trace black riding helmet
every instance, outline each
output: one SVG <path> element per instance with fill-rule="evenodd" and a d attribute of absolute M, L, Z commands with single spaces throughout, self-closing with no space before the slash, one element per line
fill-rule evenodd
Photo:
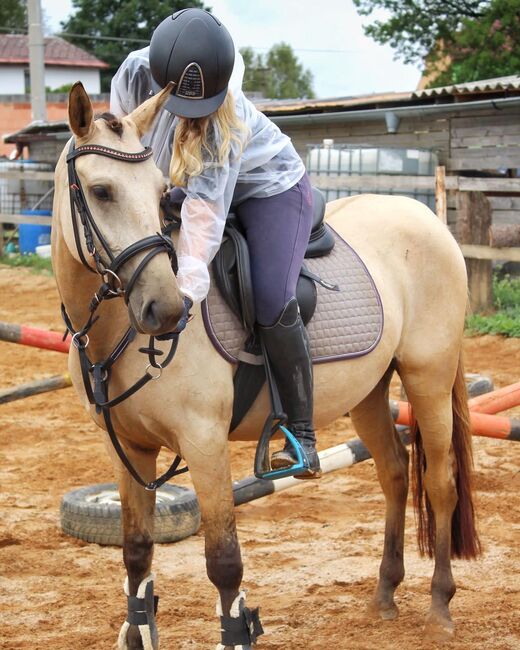
<path fill-rule="evenodd" d="M 207 116 L 217 110 L 225 99 L 235 59 L 235 48 L 230 34 L 218 19 L 203 9 L 191 8 L 178 11 L 161 22 L 152 35 L 149 52 L 149 59 L 153 88 L 155 92 L 165 87 L 172 80 L 175 86 L 165 106 L 168 111 L 182 117 L 195 118 Z"/>

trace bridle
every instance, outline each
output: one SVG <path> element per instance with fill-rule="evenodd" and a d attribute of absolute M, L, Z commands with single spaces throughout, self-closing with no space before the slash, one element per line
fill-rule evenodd
<path fill-rule="evenodd" d="M 108 383 L 113 366 L 136 336 L 138 332 L 130 326 L 107 358 L 93 363 L 88 357 L 87 350 L 89 343 L 88 333 L 99 317 L 95 313 L 104 300 L 123 297 L 126 304 L 138 278 L 149 262 L 159 253 L 167 253 L 171 261 L 173 272 L 177 273 L 177 258 L 171 237 L 165 231 L 144 238 L 130 245 L 116 256 L 110 249 L 89 208 L 75 165 L 76 158 L 90 154 L 99 155 L 130 163 L 136 163 L 148 160 L 153 155 L 150 146 L 137 153 L 130 153 L 95 144 L 82 145 L 76 148 L 72 139 L 66 159 L 67 164 L 71 215 L 75 244 L 82 264 L 91 272 L 99 274 L 103 281 L 90 302 L 88 320 L 81 329 L 75 331 L 63 304 L 61 310 L 67 329 L 71 333 L 73 345 L 78 349 L 84 387 L 89 401 L 104 418 L 111 441 L 118 456 L 133 478 L 147 490 L 155 490 L 175 475 L 185 472 L 188 468 L 177 469 L 182 459 L 178 455 L 170 467 L 163 475 L 151 482 L 144 482 L 128 459 L 119 441 L 112 424 L 110 409 L 128 398 L 150 381 L 159 379 L 163 370 L 172 360 L 176 352 L 180 331 L 175 331 L 158 337 L 150 336 L 148 348 L 139 348 L 139 352 L 147 355 L 149 362 L 142 377 L 123 393 L 112 399 L 108 398 Z M 120 269 L 135 256 L 144 251 L 148 251 L 124 287 L 119 275 Z M 161 363 L 156 358 L 165 354 L 155 346 L 155 338 L 171 341 L 169 352 Z M 87 262 L 82 245 L 80 227 L 81 225 L 88 254 L 93 258 L 95 269 Z M 95 244 L 96 239 L 109 262 L 104 261 Z M 155 375 L 148 372 L 152 367 L 158 371 Z"/>
<path fill-rule="evenodd" d="M 146 161 L 152 156 L 153 152 L 151 148 L 147 147 L 140 152 L 134 153 L 124 152 L 96 144 L 83 145 L 76 148 L 72 139 L 67 157 L 69 189 L 74 237 L 78 254 L 83 264 L 89 271 L 99 273 L 118 295 L 123 295 L 127 304 L 131 292 L 139 275 L 154 256 L 162 252 L 167 252 L 171 260 L 176 274 L 177 268 L 177 261 L 174 247 L 171 238 L 161 233 L 144 238 L 130 245 L 118 255 L 114 255 L 98 227 L 88 206 L 75 166 L 75 162 L 78 157 L 90 154 L 95 154 L 130 163 L 136 163 Z M 124 291 L 118 273 L 123 265 L 139 253 L 145 250 L 149 251 L 132 275 Z M 93 258 L 95 265 L 95 270 L 88 263 L 85 257 L 80 237 L 80 225 L 75 214 L 79 216 L 88 253 Z M 109 264 L 105 263 L 95 245 L 94 234 L 109 259 Z"/>

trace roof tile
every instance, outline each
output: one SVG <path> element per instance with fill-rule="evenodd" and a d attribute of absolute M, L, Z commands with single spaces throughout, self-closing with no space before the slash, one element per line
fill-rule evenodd
<path fill-rule="evenodd" d="M 45 45 L 45 65 L 103 68 L 107 68 L 108 65 L 91 54 L 80 48 L 58 37 L 50 37 L 44 39 Z M 29 63 L 29 59 L 28 36 L 19 34 L 0 34 L 0 63 L 8 64 L 25 63 Z"/>

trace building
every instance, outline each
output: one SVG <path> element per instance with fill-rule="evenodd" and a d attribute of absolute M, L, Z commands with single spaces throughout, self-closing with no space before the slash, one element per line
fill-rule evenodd
<path fill-rule="evenodd" d="M 100 70 L 105 69 L 108 65 L 87 52 L 58 37 L 45 38 L 45 87 L 52 93 L 66 85 L 71 84 L 80 79 L 88 92 L 94 94 L 100 94 Z M 30 91 L 28 35 L 18 34 L 0 34 L 0 95 L 28 95 Z"/>
<path fill-rule="evenodd" d="M 45 83 L 47 90 L 47 118 L 50 122 L 67 119 L 67 92 L 53 92 L 80 80 L 93 100 L 96 111 L 108 110 L 108 96 L 100 94 L 100 71 L 109 66 L 85 51 L 57 37 L 45 38 Z M 26 35 L 0 34 L 0 157 L 9 155 L 13 149 L 12 145 L 3 142 L 2 136 L 16 132 L 25 127 L 32 121 L 30 90 L 28 38 Z"/>

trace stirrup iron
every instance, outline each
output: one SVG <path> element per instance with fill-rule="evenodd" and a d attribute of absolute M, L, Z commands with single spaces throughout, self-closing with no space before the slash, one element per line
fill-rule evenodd
<path fill-rule="evenodd" d="M 279 423 L 274 426 L 270 426 L 271 417 L 269 417 L 258 443 L 255 455 L 254 473 L 257 478 L 264 479 L 277 479 L 296 475 L 310 469 L 310 462 L 304 449 L 297 439 L 283 424 Z M 277 469 L 272 468 L 270 460 L 270 442 L 272 438 L 280 429 L 286 440 L 291 446 L 295 454 L 297 459 L 296 463 L 288 467 Z"/>

